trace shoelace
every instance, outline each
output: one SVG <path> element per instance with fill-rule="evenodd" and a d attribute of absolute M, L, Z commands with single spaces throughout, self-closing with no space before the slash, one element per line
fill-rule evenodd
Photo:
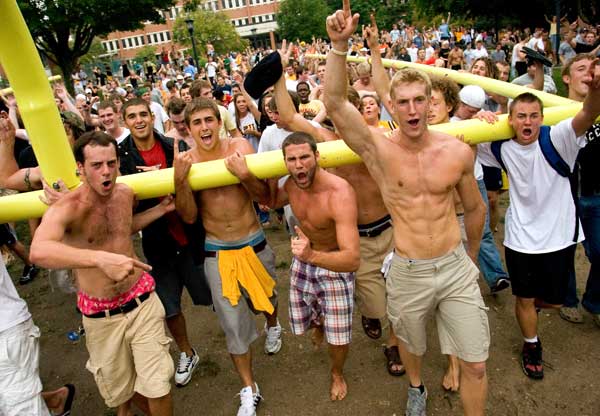
<path fill-rule="evenodd" d="M 180 360 L 179 360 L 177 372 L 180 373 L 186 371 L 191 364 L 194 356 L 188 357 L 185 353 L 181 353 Z"/>
<path fill-rule="evenodd" d="M 267 337 L 269 342 L 275 342 L 280 336 L 281 332 L 281 328 L 280 326 L 276 326 L 267 329 Z"/>

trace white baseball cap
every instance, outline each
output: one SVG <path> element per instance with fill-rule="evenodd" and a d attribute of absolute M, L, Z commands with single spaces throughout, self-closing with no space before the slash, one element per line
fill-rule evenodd
<path fill-rule="evenodd" d="M 486 97 L 485 91 L 481 87 L 474 85 L 467 85 L 460 90 L 459 95 L 461 102 L 469 106 L 474 108 L 481 109 L 485 103 Z"/>

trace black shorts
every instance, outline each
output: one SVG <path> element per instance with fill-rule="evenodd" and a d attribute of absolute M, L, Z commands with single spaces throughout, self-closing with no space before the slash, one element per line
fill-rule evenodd
<path fill-rule="evenodd" d="M 482 165 L 483 169 L 485 186 L 487 191 L 499 191 L 502 187 L 502 172 L 500 168 L 486 166 Z"/>
<path fill-rule="evenodd" d="M 15 244 L 17 240 L 14 232 L 8 224 L 4 223 L 0 225 L 0 246 L 2 245 L 6 245 L 11 246 Z"/>
<path fill-rule="evenodd" d="M 561 250 L 553 252 L 537 254 L 520 253 L 505 246 L 505 256 L 508 273 L 510 277 L 513 295 L 523 298 L 532 298 L 539 299 L 549 304 L 556 305 L 562 305 L 566 295 L 570 270 L 574 268 L 576 243 Z"/>

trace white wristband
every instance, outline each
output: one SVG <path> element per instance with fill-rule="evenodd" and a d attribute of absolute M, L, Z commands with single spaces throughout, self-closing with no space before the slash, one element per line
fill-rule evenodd
<path fill-rule="evenodd" d="M 335 50 L 337 49 L 333 48 L 334 47 L 330 48 L 330 52 L 331 52 L 337 55 L 346 57 L 348 52 L 347 50 L 345 51 Z"/>

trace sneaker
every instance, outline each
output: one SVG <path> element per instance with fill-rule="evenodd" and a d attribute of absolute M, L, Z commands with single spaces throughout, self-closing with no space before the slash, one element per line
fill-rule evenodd
<path fill-rule="evenodd" d="M 492 294 L 497 293 L 509 287 L 510 286 L 510 282 L 508 278 L 501 278 L 497 280 L 495 285 L 490 290 Z"/>
<path fill-rule="evenodd" d="M 181 352 L 180 355 L 179 361 L 175 375 L 175 383 L 177 387 L 182 387 L 189 383 L 192 377 L 194 371 L 198 365 L 200 360 L 198 355 L 194 349 L 192 349 L 193 353 L 193 356 L 188 356 L 185 352 Z"/>
<path fill-rule="evenodd" d="M 238 411 L 237 416 L 256 416 L 256 410 L 259 404 L 262 399 L 257 383 L 254 384 L 256 392 L 253 392 L 251 386 L 244 387 L 239 393 L 240 399 L 240 406 Z"/>
<path fill-rule="evenodd" d="M 572 307 L 562 306 L 559 310 L 559 315 L 562 319 L 572 323 L 583 323 L 583 315 L 578 307 Z"/>
<path fill-rule="evenodd" d="M 38 268 L 33 264 L 31 265 L 26 265 L 23 270 L 22 276 L 20 277 L 19 282 L 20 285 L 24 285 L 32 282 L 39 272 L 41 270 Z"/>
<path fill-rule="evenodd" d="M 265 328 L 266 336 L 264 348 L 265 353 L 269 355 L 273 355 L 280 351 L 282 344 L 281 335 L 282 329 L 279 323 L 275 326 L 268 328 L 265 322 Z"/>
<path fill-rule="evenodd" d="M 544 375 L 543 371 L 542 348 L 541 342 L 538 338 L 538 342 L 532 343 L 525 342 L 523 346 L 522 355 L 522 368 L 525 374 L 529 377 L 533 379 L 539 380 L 543 379 Z"/>
<path fill-rule="evenodd" d="M 405 416 L 426 416 L 426 411 L 427 389 L 422 394 L 418 387 L 416 388 L 409 386 L 408 393 L 407 405 L 406 407 Z"/>

